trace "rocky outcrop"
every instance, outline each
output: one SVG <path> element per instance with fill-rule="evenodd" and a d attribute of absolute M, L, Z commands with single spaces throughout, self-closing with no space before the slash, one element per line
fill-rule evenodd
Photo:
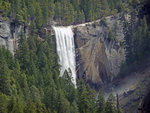
<path fill-rule="evenodd" d="M 22 26 L 21 25 L 17 26 L 13 23 L 7 22 L 9 21 L 0 20 L 0 46 L 4 46 L 5 47 L 9 50 L 10 50 L 13 55 L 17 46 L 17 41 L 19 38 Z"/>
<path fill-rule="evenodd" d="M 100 85 L 106 83 L 110 81 L 119 73 L 121 65 L 125 60 L 125 50 L 123 46 L 124 37 L 122 24 L 120 20 L 119 16 L 110 16 L 106 18 L 104 19 L 106 20 L 101 20 L 91 24 L 88 24 L 84 26 L 78 26 L 74 28 L 75 37 L 76 49 L 76 56 L 77 72 L 78 78 L 84 78 L 89 82 L 93 84 Z"/>
<path fill-rule="evenodd" d="M 11 37 L 10 23 L 6 21 L 0 21 L 0 37 L 7 38 L 7 37 Z"/>
<path fill-rule="evenodd" d="M 11 46 L 13 46 L 13 42 L 11 38 L 12 36 L 10 27 L 10 23 L 6 21 L 0 21 L 0 46 L 4 46 L 8 48 L 9 48 L 9 50 L 13 53 L 14 52 L 14 48 Z"/>

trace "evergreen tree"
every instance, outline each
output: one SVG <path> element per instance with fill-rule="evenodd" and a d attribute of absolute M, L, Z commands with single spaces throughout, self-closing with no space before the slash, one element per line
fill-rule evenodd
<path fill-rule="evenodd" d="M 104 95 L 102 91 L 99 91 L 99 93 L 97 103 L 97 113 L 105 113 L 105 105 L 106 107 L 105 102 Z"/>
<path fill-rule="evenodd" d="M 54 2 L 54 0 L 49 0 L 49 15 L 52 20 L 53 18 L 55 13 L 54 9 L 56 8 Z"/>
<path fill-rule="evenodd" d="M 32 85 L 30 89 L 31 92 L 30 93 L 31 97 L 33 102 L 36 103 L 37 102 L 38 104 L 40 99 L 41 101 L 41 97 L 39 89 Z"/>
<path fill-rule="evenodd" d="M 27 70 L 29 66 L 30 56 L 29 47 L 27 41 L 27 39 L 25 37 L 23 32 L 22 31 L 21 37 L 19 43 L 19 48 L 16 54 L 20 64 L 21 70 L 22 68 L 25 72 L 29 71 Z"/>
<path fill-rule="evenodd" d="M 117 113 L 115 106 L 116 105 L 115 102 L 115 98 L 112 93 L 111 95 L 110 93 L 110 95 L 107 100 L 106 105 L 106 111 L 105 109 L 106 113 Z"/>
<path fill-rule="evenodd" d="M 75 18 L 74 20 L 75 14 L 74 9 L 72 5 L 73 4 L 69 4 L 69 9 L 70 13 L 69 11 L 70 15 L 69 13 L 70 17 L 69 15 L 70 19 L 70 23 L 68 24 L 74 23 Z"/>
<path fill-rule="evenodd" d="M 72 74 L 70 68 L 68 73 L 66 70 L 65 70 L 61 84 L 62 87 L 63 85 L 62 89 L 64 90 L 64 93 L 69 102 L 71 103 L 75 100 L 76 94 L 75 87 L 73 83 L 72 82 Z"/>
<path fill-rule="evenodd" d="M 73 113 L 79 113 L 79 110 L 76 102 L 75 99 L 72 103 L 70 112 Z"/>
<path fill-rule="evenodd" d="M 107 0 L 101 0 L 102 8 L 101 6 L 102 10 L 107 10 L 109 8 Z"/>
<path fill-rule="evenodd" d="M 89 109 L 90 104 L 88 98 L 88 94 L 86 90 L 83 90 L 83 91 L 80 98 L 79 108 L 81 113 L 89 113 L 90 112 Z"/>
<path fill-rule="evenodd" d="M 5 52 L 5 49 L 1 49 L 0 47 L 0 91 L 5 94 L 8 95 L 10 94 L 10 85 L 9 81 L 10 71 L 6 63 L 3 53 L 4 50 Z"/>
<path fill-rule="evenodd" d="M 7 113 L 7 105 L 8 97 L 0 92 L 0 113 Z"/>
<path fill-rule="evenodd" d="M 35 12 L 36 17 L 37 17 L 35 21 L 38 29 L 39 28 L 42 26 L 43 21 L 42 16 L 43 18 L 42 13 L 42 11 L 40 6 L 41 5 L 37 3 L 36 8 L 36 12 L 35 10 L 36 14 Z M 46 18 L 46 17 L 45 16 L 45 18 Z"/>
<path fill-rule="evenodd" d="M 36 113 L 37 109 L 35 104 L 34 104 L 32 100 L 29 100 L 26 105 L 25 110 L 24 112 L 27 113 Z"/>
<path fill-rule="evenodd" d="M 89 85 L 88 85 L 86 89 L 88 93 L 87 97 L 89 102 L 89 111 L 92 113 L 96 113 L 96 92 L 93 88 L 92 90 Z"/>
<path fill-rule="evenodd" d="M 36 4 L 36 1 L 34 0 L 27 0 L 27 3 L 28 13 L 30 16 L 31 21 L 33 22 L 34 18 L 35 20 L 35 16 L 36 12 L 35 14 L 36 10 L 36 6 L 35 8 Z"/>
<path fill-rule="evenodd" d="M 40 101 L 39 99 L 36 103 L 36 107 L 37 109 L 36 113 L 46 113 L 46 108 L 44 104 L 40 102 Z"/>
<path fill-rule="evenodd" d="M 47 25 L 48 18 L 49 14 L 48 3 L 49 5 L 48 0 L 40 0 L 41 7 L 43 16 L 40 16 L 44 18 L 42 18 L 43 22 L 42 23 L 46 25 Z"/>
<path fill-rule="evenodd" d="M 60 2 L 56 2 L 55 5 L 55 18 L 57 21 L 58 19 L 60 23 L 60 21 L 62 16 L 61 11 L 61 6 Z"/>
<path fill-rule="evenodd" d="M 25 100 L 28 100 L 29 96 L 30 91 L 29 93 L 29 87 L 28 86 L 26 74 L 21 74 L 18 79 L 19 81 L 20 88 L 21 88 L 24 95 Z"/>
<path fill-rule="evenodd" d="M 23 105 L 23 104 L 21 100 L 19 99 L 21 98 L 18 98 L 12 97 L 9 103 L 8 108 L 9 112 L 12 113 L 24 113 L 23 108 L 24 110 Z"/>
<path fill-rule="evenodd" d="M 94 19 L 97 19 L 101 17 L 101 6 L 102 8 L 100 0 L 95 0 L 93 1 L 94 3 Z"/>
<path fill-rule="evenodd" d="M 28 23 L 28 15 L 27 8 L 25 4 L 25 1 L 23 0 L 21 2 L 21 6 L 19 10 L 17 12 L 16 16 L 16 20 L 20 21 L 18 22 L 25 25 Z"/>
<path fill-rule="evenodd" d="M 70 111 L 70 105 L 68 101 L 67 102 L 67 98 L 66 100 L 61 90 L 58 92 L 57 105 L 57 112 L 60 113 L 69 113 Z"/>
<path fill-rule="evenodd" d="M 11 8 L 11 4 L 7 1 L 0 1 L 0 9 L 2 12 L 2 16 L 6 17 L 7 16 L 9 15 Z"/>

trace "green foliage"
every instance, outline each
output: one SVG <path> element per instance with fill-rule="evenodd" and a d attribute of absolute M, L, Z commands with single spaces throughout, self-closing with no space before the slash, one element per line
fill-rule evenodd
<path fill-rule="evenodd" d="M 93 88 L 92 90 L 88 84 L 87 89 L 88 94 L 87 97 L 89 101 L 89 110 L 91 113 L 95 113 L 96 111 L 96 92 Z"/>
<path fill-rule="evenodd" d="M 73 101 L 72 105 L 71 106 L 70 112 L 73 113 L 79 113 L 78 105 L 77 105 L 76 101 Z"/>
<path fill-rule="evenodd" d="M 9 16 L 9 15 L 11 8 L 11 4 L 7 1 L 0 1 L 0 9 L 2 12 L 2 16 Z"/>
<path fill-rule="evenodd" d="M 39 113 L 46 113 L 47 111 L 45 106 L 39 99 L 36 103 L 36 108 L 37 108 L 36 112 Z"/>
<path fill-rule="evenodd" d="M 9 95 L 10 93 L 10 83 L 9 79 L 10 75 L 10 71 L 7 64 L 3 53 L 6 53 L 2 51 L 7 51 L 3 48 L 2 50 L 0 47 L 0 92 L 5 93 L 3 94 Z"/>
<path fill-rule="evenodd" d="M 127 59 L 127 65 L 134 64 L 132 65 L 136 65 L 142 62 L 143 59 L 146 58 L 147 55 L 149 55 L 150 48 L 149 44 L 150 44 L 149 32 L 147 23 L 145 15 L 140 21 L 140 24 L 135 24 L 136 13 L 134 14 L 132 14 L 131 18 L 130 23 L 126 22 L 124 24 L 125 38 L 125 42 L 127 46 L 126 45 Z"/>
<path fill-rule="evenodd" d="M 105 109 L 106 113 L 117 113 L 115 106 L 116 105 L 115 102 L 115 98 L 111 93 L 110 96 L 109 96 L 107 101 L 106 104 L 106 111 Z"/>
<path fill-rule="evenodd" d="M 21 68 L 22 69 L 26 72 L 29 71 L 27 69 L 29 68 L 30 54 L 29 56 L 30 52 L 29 54 L 29 48 L 26 37 L 25 36 L 23 32 L 21 34 L 21 38 L 19 44 L 19 49 L 17 50 L 18 52 L 17 53 L 17 57 L 19 61 Z"/>
<path fill-rule="evenodd" d="M 90 112 L 89 109 L 90 103 L 88 99 L 88 92 L 85 90 L 84 89 L 81 93 L 80 101 L 79 108 L 81 113 L 89 113 Z"/>
<path fill-rule="evenodd" d="M 36 113 L 37 108 L 36 107 L 35 102 L 34 104 L 32 100 L 29 100 L 27 103 L 25 110 L 25 113 Z M 39 109 L 40 111 L 40 108 Z"/>
<path fill-rule="evenodd" d="M 76 92 L 74 87 L 75 87 L 73 83 L 72 82 L 72 74 L 70 69 L 69 68 L 69 72 L 65 71 L 63 77 L 64 79 L 61 80 L 61 86 L 64 86 L 62 88 L 67 99 L 68 99 L 70 103 L 73 103 L 74 99 L 75 101 L 76 96 Z"/>
<path fill-rule="evenodd" d="M 58 90 L 57 104 L 57 113 L 67 113 L 65 112 L 69 113 L 70 111 L 70 104 L 66 98 L 64 96 L 61 90 L 59 92 Z"/>
<path fill-rule="evenodd" d="M 50 36 L 46 35 L 46 38 L 44 42 L 41 42 L 33 36 L 27 39 L 20 39 L 20 43 L 19 48 L 14 59 L 10 52 L 4 48 L 0 48 L 0 88 L 0 113 L 99 113 L 105 113 L 105 109 L 110 106 L 110 98 L 109 103 L 105 105 L 104 95 L 100 92 L 97 100 L 96 91 L 88 86 L 86 86 L 83 80 L 79 80 L 76 89 L 72 82 L 71 71 L 69 70 L 65 72 L 63 77 L 59 77 L 59 66 L 57 63 L 57 58 L 54 51 L 54 45 L 52 41 Z M 27 58 L 29 59 L 28 65 L 21 60 Z M 23 52 L 28 53 L 27 56 L 20 56 L 23 55 Z M 13 66 L 8 65 L 11 62 Z M 24 47 L 26 49 L 20 49 Z M 31 58 L 35 58 L 34 60 Z"/>
<path fill-rule="evenodd" d="M 14 1 L 9 0 L 5 1 L 6 0 L 1 0 L 0 3 L 0 10 L 2 11 L 2 15 L 6 17 L 10 15 L 10 19 L 21 24 L 30 25 L 36 24 L 36 28 L 40 30 L 40 27 L 45 26 L 52 20 L 54 20 L 58 22 L 63 25 L 67 25 L 85 22 L 87 21 L 91 21 L 104 17 L 108 15 L 115 14 L 116 12 L 120 12 L 125 10 L 125 2 L 122 0 L 12 0 Z M 139 0 L 128 0 L 128 4 L 133 7 L 137 6 L 140 2 Z"/>
<path fill-rule="evenodd" d="M 7 105 L 8 97 L 2 93 L 0 91 L 0 113 L 7 113 Z"/>
<path fill-rule="evenodd" d="M 13 113 L 24 113 L 23 110 L 24 110 L 23 106 L 24 107 L 22 102 L 20 98 L 15 97 L 11 97 L 10 101 L 9 102 L 8 108 L 8 112 Z"/>
<path fill-rule="evenodd" d="M 27 8 L 25 4 L 25 2 L 26 1 L 22 0 L 21 9 L 17 11 L 16 16 L 16 20 L 17 20 L 21 23 L 19 24 L 23 24 L 26 25 L 28 21 L 28 15 Z"/>
<path fill-rule="evenodd" d="M 106 107 L 105 102 L 104 95 L 102 91 L 99 91 L 99 93 L 97 101 L 97 113 L 105 113 L 105 105 Z"/>
<path fill-rule="evenodd" d="M 38 29 L 39 28 L 41 27 L 43 22 L 42 23 L 43 19 L 42 16 L 43 18 L 42 13 L 42 11 L 40 6 L 41 5 L 37 3 L 35 14 L 36 18 L 37 17 L 35 21 Z"/>

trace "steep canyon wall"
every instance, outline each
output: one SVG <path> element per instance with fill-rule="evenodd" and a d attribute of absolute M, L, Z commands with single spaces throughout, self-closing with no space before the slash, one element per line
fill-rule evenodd
<path fill-rule="evenodd" d="M 75 37 L 76 53 L 77 73 L 78 78 L 85 78 L 87 82 L 88 82 L 97 86 L 104 84 L 112 80 L 119 73 L 121 65 L 124 63 L 125 59 L 125 51 L 123 43 L 124 42 L 123 25 L 122 21 L 120 20 L 120 16 L 109 16 L 104 19 L 90 24 L 86 24 L 85 26 L 78 26 L 74 28 Z"/>

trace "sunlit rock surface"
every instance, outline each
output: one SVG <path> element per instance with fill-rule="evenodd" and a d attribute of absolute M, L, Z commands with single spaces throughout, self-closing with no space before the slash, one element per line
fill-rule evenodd
<path fill-rule="evenodd" d="M 106 83 L 112 80 L 119 72 L 122 64 L 125 60 L 125 50 L 123 45 L 124 39 L 123 29 L 121 21 L 118 16 L 109 16 L 104 20 L 95 22 L 95 23 L 88 24 L 84 26 L 78 26 L 74 28 L 75 37 L 76 53 L 77 73 L 78 78 L 85 78 L 86 80 L 92 84 L 97 85 L 94 87 L 97 87 L 102 84 Z M 113 35 L 114 39 L 110 39 L 113 37 L 110 37 L 110 31 Z"/>

